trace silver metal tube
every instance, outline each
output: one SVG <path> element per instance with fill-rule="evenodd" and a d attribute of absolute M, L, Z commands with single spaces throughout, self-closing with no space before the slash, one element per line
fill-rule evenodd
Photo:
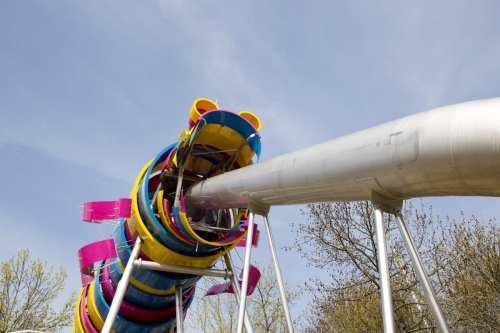
<path fill-rule="evenodd" d="M 396 248 L 393 247 L 389 236 L 387 234 L 387 241 L 392 252 L 399 270 L 401 271 L 404 277 L 405 282 L 409 284 L 411 284 L 411 280 L 407 273 L 407 269 L 405 269 L 401 261 L 399 253 L 398 253 Z M 418 310 L 418 311 L 423 312 L 424 310 L 421 303 L 421 298 L 417 296 L 416 292 L 412 289 L 410 293 L 414 303 L 415 303 Z M 426 327 L 429 326 L 429 325 L 428 321 L 426 317 L 425 317 L 421 319 L 423 323 Z"/>
<path fill-rule="evenodd" d="M 110 333 L 116 317 L 124 297 L 127 288 L 129 283 L 132 272 L 134 268 L 134 261 L 139 255 L 142 244 L 142 240 L 139 236 L 137 238 L 123 274 L 123 275 L 119 282 L 114 296 L 107 316 L 101 333 Z"/>
<path fill-rule="evenodd" d="M 436 295 L 416 247 L 411 236 L 400 210 L 397 210 L 395 214 L 398 227 L 400 231 L 414 267 L 417 276 L 420 282 L 425 295 L 429 303 L 429 306 L 440 332 L 446 333 L 451 332 Z"/>
<path fill-rule="evenodd" d="M 293 333 L 293 327 L 291 318 L 287 302 L 284 285 L 283 284 L 280 268 L 273 238 L 271 229 L 268 218 L 268 215 L 264 215 L 263 217 L 268 237 L 269 245 L 270 250 L 273 262 L 276 278 L 279 288 L 280 296 L 287 324 L 288 333 Z"/>
<path fill-rule="evenodd" d="M 229 252 L 224 255 L 225 262 L 227 267 L 229 271 L 233 272 L 233 276 L 230 278 L 236 300 L 237 300 L 238 306 L 240 305 L 240 299 L 241 301 L 240 295 L 241 293 L 239 283 L 234 271 L 234 266 L 232 262 L 232 257 L 231 259 Z M 253 329 L 247 309 L 245 307 L 245 319 L 244 323 L 245 325 L 245 329 L 247 333 L 253 333 Z"/>
<path fill-rule="evenodd" d="M 381 295 L 384 330 L 385 333 L 396 333 L 395 325 L 393 305 L 391 291 L 389 269 L 388 257 L 386 244 L 384 220 L 383 219 L 383 213 L 379 206 L 375 206 L 375 215 L 376 239 L 378 258 L 378 267 L 379 271 Z"/>
<path fill-rule="evenodd" d="M 230 278 L 233 274 L 232 272 L 227 270 L 205 269 L 185 266 L 181 266 L 166 264 L 162 264 L 150 261 L 144 261 L 140 258 L 133 261 L 134 267 L 141 269 L 147 269 L 159 271 L 164 271 L 178 273 L 198 275 L 204 275 L 225 278 Z"/>
<path fill-rule="evenodd" d="M 175 292 L 176 312 L 177 332 L 180 333 L 184 333 L 183 322 L 183 310 L 182 289 L 182 285 L 179 284 L 175 286 Z"/>
<path fill-rule="evenodd" d="M 190 187 L 184 198 L 189 205 L 206 209 L 247 207 L 251 204 L 267 206 L 334 201 L 338 202 L 370 200 L 372 190 L 389 199 L 404 199 L 417 197 L 442 196 L 500 196 L 500 115 L 500 97 L 447 106 L 412 115 L 310 147 L 289 153 L 208 179 Z"/>
<path fill-rule="evenodd" d="M 239 314 L 238 318 L 237 333 L 242 333 L 245 314 L 247 293 L 248 288 L 249 272 L 250 260 L 251 254 L 253 233 L 254 223 L 254 219 L 255 215 L 251 209 L 249 215 L 249 220 L 247 236 L 245 257 L 244 262 L 243 273 L 243 277 L 241 289 L 240 300 Z"/>

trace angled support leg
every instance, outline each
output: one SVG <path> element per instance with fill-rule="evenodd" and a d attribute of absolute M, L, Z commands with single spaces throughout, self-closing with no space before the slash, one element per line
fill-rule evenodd
<path fill-rule="evenodd" d="M 267 214 L 263 216 L 268 238 L 270 250 L 273 262 L 274 269 L 277 283 L 278 283 L 281 301 L 283 308 L 287 324 L 288 333 L 293 333 L 293 327 L 291 318 L 287 302 L 284 285 L 282 279 L 280 268 L 273 238 L 271 228 L 269 222 L 268 216 Z"/>
<path fill-rule="evenodd" d="M 180 284 L 175 286 L 175 298 L 176 312 L 177 332 L 180 333 L 184 333 L 183 322 L 183 311 L 182 290 L 182 284 L 181 286 Z"/>
<path fill-rule="evenodd" d="M 241 289 L 239 309 L 238 322 L 237 329 L 237 333 L 243 333 L 243 327 L 245 315 L 246 303 L 247 294 L 249 277 L 249 270 L 251 253 L 252 245 L 253 234 L 254 224 L 254 219 L 255 215 L 253 211 L 250 210 L 248 227 L 247 236 L 246 249 L 244 263 L 243 272 L 243 276 Z"/>
<path fill-rule="evenodd" d="M 240 298 L 241 293 L 240 286 L 238 282 L 238 280 L 235 274 L 234 267 L 232 260 L 229 253 L 225 253 L 224 257 L 227 269 L 233 273 L 232 277 L 230 278 L 233 289 L 238 305 L 239 307 L 241 300 L 241 296 Z M 246 309 L 245 310 L 245 317 L 244 321 L 245 329 L 247 333 L 254 333 L 253 328 L 251 324 L 250 318 Z"/>
<path fill-rule="evenodd" d="M 375 217 L 376 239 L 378 258 L 378 265 L 380 280 L 382 307 L 384 329 L 384 333 L 396 333 L 395 326 L 393 304 L 392 299 L 390 281 L 388 258 L 386 243 L 384 222 L 383 217 L 383 211 L 380 205 L 375 204 Z"/>
<path fill-rule="evenodd" d="M 126 291 L 129 284 L 132 272 L 134 268 L 134 261 L 138 258 L 142 244 L 142 240 L 139 236 L 137 238 L 123 274 L 123 275 L 119 282 L 106 319 L 101 333 L 110 333 L 116 317 L 123 300 Z"/>
<path fill-rule="evenodd" d="M 396 209 L 395 212 L 397 224 L 411 259 L 414 268 L 430 307 L 432 313 L 440 332 L 449 333 L 450 331 L 448 324 L 444 315 L 424 266 L 417 249 L 410 235 L 410 233 L 404 220 L 400 209 Z"/>

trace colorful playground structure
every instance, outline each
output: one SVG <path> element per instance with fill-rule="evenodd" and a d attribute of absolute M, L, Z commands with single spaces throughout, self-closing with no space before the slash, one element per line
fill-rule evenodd
<path fill-rule="evenodd" d="M 128 284 L 112 327 L 115 332 L 164 332 L 179 326 L 177 318 L 184 316 L 195 295 L 196 283 L 201 277 L 204 269 L 209 268 L 226 255 L 237 245 L 245 244 L 248 225 L 248 208 L 205 210 L 185 206 L 183 197 L 186 189 L 201 180 L 250 165 L 260 156 L 261 147 L 259 130 L 261 126 L 259 118 L 247 110 L 237 113 L 219 109 L 216 103 L 207 99 L 197 99 L 190 110 L 189 129 L 180 134 L 178 141 L 162 150 L 155 158 L 148 162 L 138 176 L 129 198 L 111 202 L 89 202 L 84 204 L 83 221 L 98 223 L 103 220 L 120 219 L 114 238 L 87 245 L 79 251 L 83 285 L 75 311 L 74 332 L 104 332 L 105 323 L 127 266 L 136 259 L 143 260 L 143 267 L 149 263 L 186 267 L 188 273 L 174 270 L 158 271 L 152 269 L 135 269 L 130 275 Z M 260 273 L 253 267 L 253 284 L 257 283 Z M 182 305 L 182 314 L 176 312 L 176 296 Z M 232 271 L 218 274 L 229 278 Z M 141 251 L 135 251 L 137 243 L 141 243 Z M 253 237 L 253 245 L 258 239 Z M 257 235 L 257 229 L 252 234 Z"/>
<path fill-rule="evenodd" d="M 198 279 L 205 275 L 228 278 L 231 282 L 216 287 L 213 292 L 233 291 L 239 304 L 237 333 L 253 331 L 246 309 L 246 298 L 258 281 L 259 273 L 250 264 L 251 249 L 256 243 L 255 215 L 263 215 L 288 331 L 293 331 L 268 216 L 271 206 L 314 202 L 370 200 L 374 204 L 383 317 L 385 332 L 395 332 L 383 214 L 394 214 L 417 276 L 439 331 L 449 332 L 448 324 L 401 213 L 403 201 L 410 198 L 430 196 L 500 196 L 500 97 L 452 105 L 416 114 L 262 162 L 256 164 L 261 150 L 259 130 L 261 126 L 259 118 L 248 111 L 237 113 L 221 110 L 214 102 L 207 99 L 196 99 L 190 112 L 189 129 L 181 133 L 177 142 L 167 147 L 145 166 L 139 175 L 129 198 L 111 202 L 91 202 L 85 204 L 83 220 L 96 223 L 106 219 L 118 219 L 120 223 L 114 238 L 87 245 L 79 251 L 83 285 L 75 311 L 74 332 L 183 332 L 183 319 L 193 299 Z M 234 274 L 230 251 L 238 245 L 246 247 L 241 281 Z M 223 270 L 212 268 L 222 257 L 226 266 Z"/>

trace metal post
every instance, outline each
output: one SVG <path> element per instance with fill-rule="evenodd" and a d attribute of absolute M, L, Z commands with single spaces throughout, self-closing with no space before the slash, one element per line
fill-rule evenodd
<path fill-rule="evenodd" d="M 384 333 L 396 333 L 395 326 L 394 315 L 391 291 L 389 269 L 388 257 L 386 245 L 385 230 L 383 217 L 383 213 L 379 205 L 375 205 L 375 216 L 376 236 L 376 240 L 378 256 L 378 266 L 379 270 L 381 294 L 384 329 Z"/>
<path fill-rule="evenodd" d="M 280 268 L 273 238 L 272 233 L 267 214 L 263 216 L 265 225 L 268 237 L 269 245 L 273 262 L 276 278 L 278 283 L 281 301 L 285 315 L 288 331 L 289 333 L 293 333 L 293 329 L 292 322 L 287 302 L 284 285 L 283 284 Z"/>
<path fill-rule="evenodd" d="M 175 288 L 175 292 L 176 312 L 177 332 L 180 333 L 184 333 L 183 322 L 183 310 L 182 289 L 182 285 L 176 285 Z"/>
<path fill-rule="evenodd" d="M 249 217 L 249 221 L 247 234 L 246 249 L 243 271 L 243 277 L 241 289 L 238 322 L 237 329 L 237 333 L 242 333 L 245 314 L 247 292 L 248 288 L 249 272 L 250 261 L 252 245 L 253 234 L 254 224 L 254 214 L 252 210 L 250 210 Z"/>
<path fill-rule="evenodd" d="M 139 254 L 142 244 L 142 240 L 139 236 L 137 238 L 130 256 L 125 269 L 116 289 L 116 291 L 107 316 L 101 333 L 110 333 L 115 320 L 127 289 L 134 266 L 133 264 L 135 259 L 139 256 Z"/>
<path fill-rule="evenodd" d="M 387 241 L 391 250 L 393 254 L 394 258 L 399 270 L 402 272 L 404 280 L 410 285 L 411 284 L 411 280 L 408 275 L 407 269 L 405 269 L 401 261 L 400 256 L 396 249 L 393 246 L 389 236 L 387 234 Z M 416 291 L 412 289 L 410 293 L 413 300 L 418 310 L 422 313 L 424 310 L 422 306 L 422 302 L 420 301 L 420 297 L 417 297 Z M 424 317 L 422 320 L 423 323 L 426 327 L 430 325 L 429 324 L 427 320 L 428 319 Z"/>
<path fill-rule="evenodd" d="M 234 266 L 232 262 L 232 258 L 231 258 L 229 253 L 226 253 L 224 256 L 226 267 L 229 271 L 233 272 L 233 274 L 231 278 L 230 279 L 232 284 L 235 297 L 239 307 L 240 301 L 240 293 L 241 293 L 239 284 L 236 275 L 234 274 Z M 245 329 L 247 333 L 253 333 L 253 328 L 251 324 L 250 318 L 246 308 L 245 309 L 245 319 L 244 323 L 245 325 Z"/>
<path fill-rule="evenodd" d="M 415 245 L 410 235 L 409 231 L 401 213 L 399 209 L 395 211 L 397 224 L 400 231 L 409 254 L 414 268 L 428 302 L 435 321 L 440 331 L 444 333 L 450 332 L 448 324 L 438 301 L 434 290 L 425 269 Z"/>
<path fill-rule="evenodd" d="M 177 184 L 175 197 L 174 202 L 174 207 L 179 207 L 180 201 L 180 193 L 182 189 L 182 184 L 184 169 L 184 161 L 181 161 L 180 167 L 179 168 L 179 172 Z"/>
<path fill-rule="evenodd" d="M 199 275 L 205 275 L 224 278 L 230 278 L 233 273 L 226 270 L 220 270 L 204 268 L 200 268 L 184 266 L 180 266 L 167 264 L 162 264 L 150 261 L 144 261 L 140 258 L 135 260 L 134 261 L 134 267 L 140 269 L 146 269 L 153 270 L 170 272 L 186 274 Z"/>

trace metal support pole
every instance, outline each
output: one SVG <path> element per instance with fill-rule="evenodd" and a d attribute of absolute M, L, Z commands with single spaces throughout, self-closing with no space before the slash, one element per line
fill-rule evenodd
<path fill-rule="evenodd" d="M 267 214 L 263 216 L 266 229 L 268 237 L 269 245 L 273 262 L 276 278 L 278 283 L 281 301 L 283 308 L 287 324 L 288 332 L 293 333 L 293 329 L 292 322 L 287 302 L 284 285 L 282 279 L 280 268 L 273 238 L 272 233 Z"/>
<path fill-rule="evenodd" d="M 180 201 L 180 193 L 182 189 L 182 184 L 184 169 L 184 162 L 186 161 L 181 161 L 178 178 L 175 196 L 174 201 L 174 207 L 179 207 Z"/>
<path fill-rule="evenodd" d="M 175 296 L 176 312 L 177 332 L 178 333 L 184 333 L 183 322 L 183 310 L 182 289 L 182 284 L 181 286 L 180 284 L 175 286 Z"/>
<path fill-rule="evenodd" d="M 134 268 L 134 261 L 139 255 L 140 250 L 142 245 L 142 240 L 139 236 L 137 238 L 123 274 L 119 282 L 108 313 L 101 333 L 110 333 L 116 317 L 122 302 L 130 280 L 132 272 Z"/>
<path fill-rule="evenodd" d="M 384 220 L 383 219 L 383 214 L 380 205 L 375 205 L 375 215 L 376 239 L 378 258 L 378 266 L 379 270 L 381 294 L 384 329 L 384 333 L 396 333 L 395 324 L 393 306 L 391 291 L 389 269 L 388 257 L 386 244 Z"/>
<path fill-rule="evenodd" d="M 234 274 L 227 270 L 220 270 L 205 268 L 200 268 L 184 266 L 180 266 L 167 264 L 162 264 L 150 261 L 144 261 L 140 258 L 133 261 L 135 267 L 139 269 L 145 269 L 178 273 L 185 274 L 200 275 L 204 275 L 225 278 L 229 278 Z"/>
<path fill-rule="evenodd" d="M 224 257 L 227 269 L 233 273 L 232 277 L 230 279 L 232 284 L 235 297 L 239 306 L 241 300 L 240 295 L 241 293 L 239 284 L 235 274 L 234 273 L 234 266 L 232 262 L 232 258 L 231 258 L 229 253 L 225 253 Z M 250 318 L 246 308 L 245 309 L 245 319 L 244 323 L 245 325 L 245 329 L 247 333 L 253 333 L 253 328 L 251 324 Z"/>
<path fill-rule="evenodd" d="M 398 208 L 395 212 L 397 224 L 411 259 L 414 268 L 428 302 L 435 321 L 440 331 L 444 333 L 450 332 L 449 327 L 429 278 L 415 245 L 410 235 L 410 233 L 404 220 L 400 210 Z"/>
<path fill-rule="evenodd" d="M 250 210 L 249 217 L 249 221 L 247 234 L 246 249 L 243 271 L 243 277 L 241 289 L 238 322 L 237 329 L 237 333 L 242 333 L 245 314 L 247 293 L 248 288 L 249 272 L 250 261 L 252 245 L 253 234 L 254 224 L 254 214 L 252 210 Z"/>

